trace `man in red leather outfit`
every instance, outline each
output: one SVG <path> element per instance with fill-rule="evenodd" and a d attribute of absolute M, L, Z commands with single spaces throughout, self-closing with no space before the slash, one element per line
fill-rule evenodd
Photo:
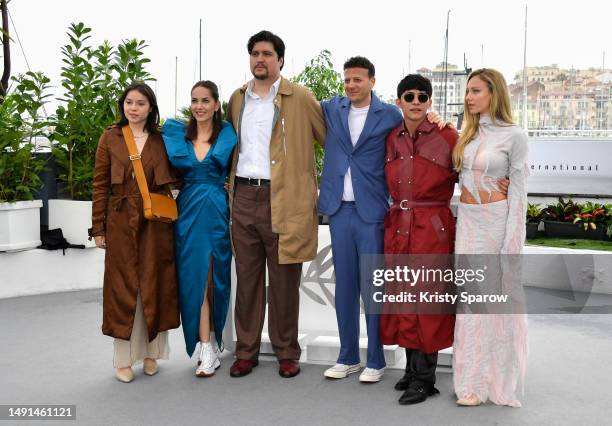
<path fill-rule="evenodd" d="M 384 252 L 388 259 L 393 255 L 452 254 L 454 249 L 455 229 L 455 220 L 449 206 L 457 177 L 452 165 L 452 152 L 458 138 L 457 130 L 448 126 L 441 129 L 426 120 L 426 114 L 431 105 L 432 86 L 428 79 L 419 75 L 412 74 L 405 77 L 398 85 L 396 103 L 403 113 L 405 121 L 387 136 L 385 176 L 393 204 L 385 219 Z M 429 396 L 439 392 L 435 387 L 435 372 L 439 350 L 452 346 L 455 318 L 451 305 L 428 306 L 424 303 L 406 303 L 399 305 L 386 303 L 381 318 L 381 339 L 383 344 L 390 345 L 397 344 L 405 348 L 407 361 L 405 376 L 394 386 L 398 390 L 404 390 L 399 402 L 404 405 L 422 402 Z M 417 293 L 421 291 L 448 291 L 449 286 L 442 283 L 419 283 L 411 290 Z M 450 256 L 441 256 L 443 264 L 448 263 Z M 434 314 L 424 312 L 433 307 Z"/>

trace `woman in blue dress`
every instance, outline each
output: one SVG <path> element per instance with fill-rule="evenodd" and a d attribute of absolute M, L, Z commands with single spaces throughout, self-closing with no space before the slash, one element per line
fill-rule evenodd
<path fill-rule="evenodd" d="M 184 183 L 178 197 L 179 218 L 175 225 L 176 258 L 179 283 L 179 296 L 182 324 L 188 355 L 193 357 L 198 340 L 200 344 L 196 377 L 210 377 L 221 364 L 211 341 L 211 331 L 214 331 L 217 348 L 222 348 L 222 333 L 229 305 L 231 273 L 231 249 L 229 235 L 229 214 L 227 196 L 224 186 L 232 151 L 237 142 L 236 134 L 230 124 L 222 120 L 218 88 L 212 81 L 199 81 L 191 90 L 191 117 L 187 125 L 174 119 L 167 120 L 163 126 L 163 136 L 170 162 L 182 175 Z"/>

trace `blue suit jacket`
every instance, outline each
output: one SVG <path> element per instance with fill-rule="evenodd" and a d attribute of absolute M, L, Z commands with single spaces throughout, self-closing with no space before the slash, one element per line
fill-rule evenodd
<path fill-rule="evenodd" d="M 355 146 L 352 145 L 348 124 L 350 102 L 347 97 L 340 96 L 321 102 L 327 128 L 324 163 L 320 186 L 319 205 L 319 213 L 331 216 L 340 209 L 344 187 L 344 177 L 350 165 L 354 196 L 358 213 L 365 222 L 382 222 L 389 207 L 388 194 L 384 171 L 385 159 L 385 140 L 390 131 L 400 125 L 403 119 L 399 109 L 392 105 L 382 103 L 372 92 L 372 99 L 363 130 Z"/>

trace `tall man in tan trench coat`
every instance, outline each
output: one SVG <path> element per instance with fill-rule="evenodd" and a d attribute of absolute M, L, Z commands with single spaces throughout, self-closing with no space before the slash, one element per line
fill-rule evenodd
<path fill-rule="evenodd" d="M 267 265 L 269 277 L 268 302 L 268 327 L 270 339 L 280 365 L 279 374 L 284 377 L 292 377 L 298 374 L 301 350 L 298 342 L 299 290 L 303 262 L 314 259 L 317 249 L 317 192 L 313 141 L 325 141 L 325 123 L 320 106 L 310 91 L 281 77 L 280 72 L 284 63 L 284 43 L 279 37 L 267 31 L 261 31 L 250 38 L 247 47 L 250 57 L 250 68 L 254 77 L 250 82 L 233 93 L 228 104 L 228 118 L 238 133 L 239 140 L 233 156 L 229 187 L 230 223 L 237 275 L 235 322 L 237 337 L 236 360 L 230 370 L 231 377 L 239 377 L 249 374 L 257 364 L 266 304 L 265 274 Z"/>

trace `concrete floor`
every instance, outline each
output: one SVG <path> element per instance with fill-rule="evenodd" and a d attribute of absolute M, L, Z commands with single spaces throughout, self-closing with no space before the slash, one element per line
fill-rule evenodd
<path fill-rule="evenodd" d="M 101 291 L 95 290 L 5 299 L 0 300 L 0 335 L 2 339 L 2 355 L 0 359 L 0 404 L 77 404 L 77 423 L 87 424 L 248 425 L 278 425 L 433 424 L 612 424 L 612 315 L 530 315 L 530 353 L 526 389 L 522 408 L 499 407 L 489 404 L 475 408 L 456 407 L 450 373 L 439 373 L 437 386 L 442 394 L 415 406 L 399 406 L 396 401 L 400 394 L 392 389 L 402 373 L 398 370 L 388 370 L 380 384 L 360 385 L 355 374 L 342 381 L 325 380 L 322 375 L 325 366 L 303 364 L 301 374 L 291 380 L 279 377 L 275 361 L 262 362 L 251 375 L 241 379 L 230 378 L 228 372 L 232 356 L 227 353 L 216 375 L 209 379 L 198 379 L 193 375 L 194 363 L 186 357 L 181 330 L 172 331 L 170 337 L 172 352 L 169 361 L 161 363 L 160 373 L 154 377 L 143 376 L 140 368 L 136 368 L 136 381 L 124 385 L 114 379 L 112 364 L 112 340 L 100 333 L 101 309 Z"/>

